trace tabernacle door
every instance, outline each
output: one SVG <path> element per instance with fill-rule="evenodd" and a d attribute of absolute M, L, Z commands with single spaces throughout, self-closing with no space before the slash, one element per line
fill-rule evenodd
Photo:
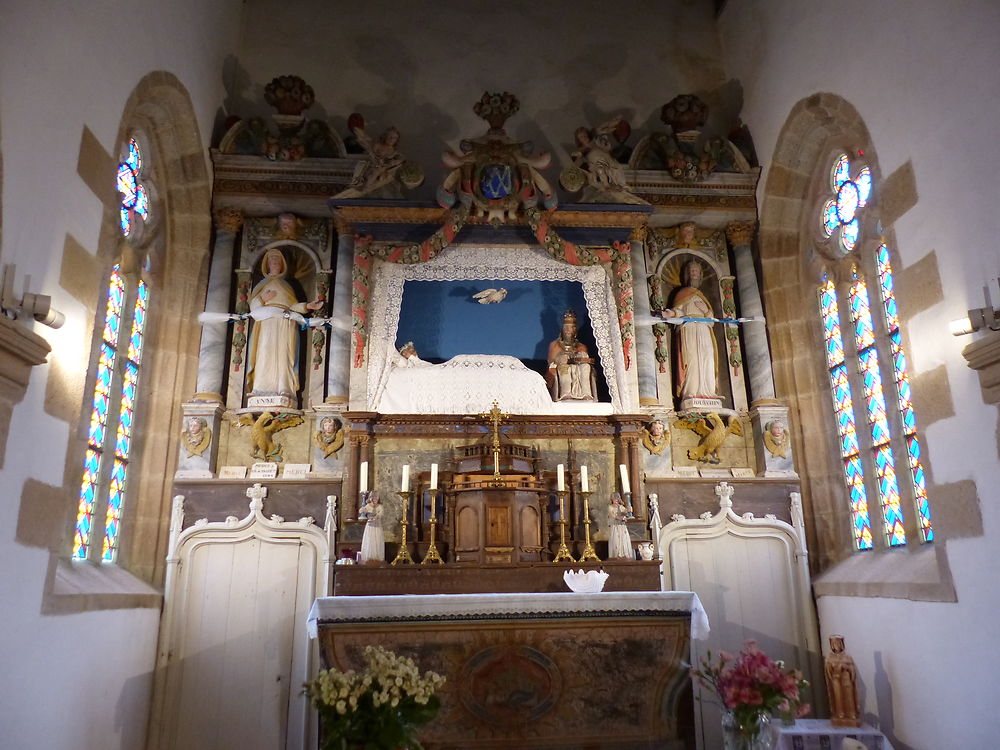
<path fill-rule="evenodd" d="M 511 564 L 521 562 L 537 562 L 541 560 L 542 536 L 538 491 L 503 487 L 493 488 L 478 487 L 457 492 L 455 511 L 455 562 L 463 562 Z"/>

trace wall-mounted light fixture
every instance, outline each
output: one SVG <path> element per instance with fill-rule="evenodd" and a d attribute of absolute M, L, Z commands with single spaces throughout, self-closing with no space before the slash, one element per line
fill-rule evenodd
<path fill-rule="evenodd" d="M 991 298 L 990 287 L 1000 290 L 1000 279 L 991 280 L 989 285 L 984 286 L 983 289 L 986 306 L 981 308 L 970 309 L 965 317 L 953 320 L 949 323 L 949 329 L 953 336 L 965 335 L 985 328 L 994 331 L 1000 331 L 1000 311 L 994 305 Z"/>
<path fill-rule="evenodd" d="M 30 287 L 31 279 L 30 275 L 24 277 L 24 291 L 19 299 L 15 294 L 13 289 L 16 268 L 14 264 L 7 264 L 3 268 L 0 280 L 0 309 L 4 315 L 13 320 L 28 316 L 41 323 L 52 328 L 57 329 L 61 327 L 65 321 L 65 315 L 52 307 L 50 296 L 27 292 Z"/>

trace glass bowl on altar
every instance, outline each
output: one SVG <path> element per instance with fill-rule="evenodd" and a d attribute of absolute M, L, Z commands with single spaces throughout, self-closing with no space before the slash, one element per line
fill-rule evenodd
<path fill-rule="evenodd" d="M 568 570 L 564 572 L 563 577 L 566 584 L 574 593 L 596 593 L 602 591 L 609 574 L 602 570 L 591 570 L 585 571 L 581 569 L 576 571 Z"/>

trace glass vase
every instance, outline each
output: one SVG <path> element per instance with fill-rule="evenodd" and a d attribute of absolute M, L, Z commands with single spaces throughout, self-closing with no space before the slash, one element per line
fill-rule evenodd
<path fill-rule="evenodd" d="M 730 710 L 723 713 L 721 722 L 724 750 L 773 750 L 773 736 L 770 725 L 770 715 L 765 712 L 743 715 L 739 715 Z"/>

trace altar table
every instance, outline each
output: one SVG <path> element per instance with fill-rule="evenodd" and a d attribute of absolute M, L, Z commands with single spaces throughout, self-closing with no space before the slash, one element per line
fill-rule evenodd
<path fill-rule="evenodd" d="M 844 738 L 849 737 L 861 742 L 867 750 L 893 750 L 889 740 L 877 729 L 870 726 L 852 727 L 834 727 L 829 720 L 811 719 L 798 719 L 793 726 L 775 726 L 775 750 L 840 750 Z"/>
<path fill-rule="evenodd" d="M 707 638 L 710 625 L 696 593 L 660 592 L 544 593 L 327 597 L 315 600 L 308 619 L 309 634 L 319 638 L 324 665 L 343 669 L 363 667 L 363 647 L 373 643 L 414 658 L 421 671 L 431 669 L 448 677 L 441 693 L 442 708 L 437 718 L 425 727 L 420 738 L 427 750 L 468 750 L 514 748 L 521 750 L 660 750 L 686 747 L 679 730 L 690 723 L 690 716 L 678 721 L 678 699 L 689 682 L 690 638 Z"/>

